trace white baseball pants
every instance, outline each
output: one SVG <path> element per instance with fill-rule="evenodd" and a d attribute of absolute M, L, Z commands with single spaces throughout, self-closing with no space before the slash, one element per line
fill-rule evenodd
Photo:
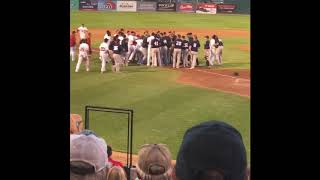
<path fill-rule="evenodd" d="M 70 55 L 72 59 L 72 61 L 75 61 L 75 54 L 76 56 L 75 48 L 77 47 L 74 46 L 72 47 L 70 47 Z"/>
<path fill-rule="evenodd" d="M 147 66 L 150 66 L 151 50 L 151 45 L 148 45 L 148 50 L 147 55 L 148 53 L 147 58 Z"/>
<path fill-rule="evenodd" d="M 83 54 L 79 54 L 78 61 L 77 63 L 75 72 L 79 72 L 80 67 L 83 60 L 87 61 L 86 62 L 86 71 L 90 71 L 89 70 L 90 61 L 88 56 Z"/>
<path fill-rule="evenodd" d="M 181 53 L 181 49 L 177 49 L 175 48 L 173 52 L 173 68 L 179 68 L 180 67 Z"/>
<path fill-rule="evenodd" d="M 214 49 L 210 49 L 209 61 L 209 65 L 212 66 L 213 66 L 213 64 L 215 60 L 215 55 L 216 57 L 215 53 L 215 49 L 213 48 Z"/>

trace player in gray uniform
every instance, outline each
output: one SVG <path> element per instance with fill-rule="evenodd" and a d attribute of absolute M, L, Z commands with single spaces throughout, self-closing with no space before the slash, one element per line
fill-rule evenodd
<path fill-rule="evenodd" d="M 145 64 L 147 60 L 148 52 L 148 43 L 147 41 L 148 35 L 146 32 L 145 35 L 141 38 L 143 39 L 142 44 L 142 55 L 143 53 L 142 63 L 140 64 Z"/>
<path fill-rule="evenodd" d="M 155 38 L 151 40 L 151 44 L 152 60 L 152 67 L 156 67 L 158 62 L 160 67 L 161 66 L 162 66 L 160 55 L 160 53 L 159 48 L 161 44 L 160 45 L 161 41 L 160 43 L 160 37 L 157 35 L 155 35 Z"/>
<path fill-rule="evenodd" d="M 218 41 L 216 48 L 216 57 L 218 65 L 222 65 L 222 56 L 223 44 L 222 40 L 217 37 L 217 41 Z"/>
<path fill-rule="evenodd" d="M 178 36 L 176 40 L 175 40 L 173 44 L 174 48 L 173 55 L 173 68 L 179 68 L 180 66 L 181 57 L 181 53 L 182 43 L 181 36 L 179 33 Z"/>
<path fill-rule="evenodd" d="M 189 43 L 186 39 L 185 36 L 182 36 L 182 47 L 181 51 L 182 53 L 183 67 L 187 67 L 188 65 L 188 61 L 189 47 Z"/>
<path fill-rule="evenodd" d="M 123 64 L 123 59 L 121 57 L 121 53 L 123 50 L 122 46 L 120 44 L 120 40 L 118 38 L 114 38 L 114 41 L 110 43 L 109 48 L 113 53 L 112 52 L 113 56 L 112 63 L 113 64 L 112 69 L 115 72 L 120 72 L 120 65 Z"/>
<path fill-rule="evenodd" d="M 196 65 L 196 60 L 198 56 L 198 49 L 200 48 L 200 44 L 196 35 L 195 34 L 192 42 L 190 42 L 189 50 L 190 48 L 191 54 L 191 59 L 192 61 L 190 69 L 194 69 Z"/>

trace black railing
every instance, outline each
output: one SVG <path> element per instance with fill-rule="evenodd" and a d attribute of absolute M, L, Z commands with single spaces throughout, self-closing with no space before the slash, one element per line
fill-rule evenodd
<path fill-rule="evenodd" d="M 119 113 L 128 115 L 128 122 L 127 146 L 127 161 L 126 170 L 128 177 L 129 180 L 130 178 L 131 171 L 130 171 L 133 166 L 132 165 L 132 154 L 133 134 L 133 110 L 130 109 L 120 108 L 103 107 L 99 106 L 86 106 L 85 109 L 85 129 L 89 129 L 90 128 L 89 124 L 90 120 L 90 111 L 103 112 Z"/>

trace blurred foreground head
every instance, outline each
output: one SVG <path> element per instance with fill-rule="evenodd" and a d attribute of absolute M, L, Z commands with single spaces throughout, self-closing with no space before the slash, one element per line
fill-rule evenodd
<path fill-rule="evenodd" d="M 173 169 L 171 162 L 171 153 L 167 147 L 163 144 L 146 144 L 141 147 L 138 154 L 138 158 L 137 171 L 142 180 L 171 180 L 172 169 Z"/>
<path fill-rule="evenodd" d="M 106 149 L 104 147 L 101 142 L 96 136 L 92 135 L 80 135 L 70 141 L 70 180 L 106 180 L 107 165 L 108 165 L 106 161 L 107 157 Z"/>
<path fill-rule="evenodd" d="M 226 123 L 218 121 L 207 121 L 188 129 L 185 134 L 177 157 L 175 174 L 176 172 L 177 179 L 182 180 L 245 180 L 248 178 L 247 169 L 247 162 L 245 146 L 244 146 L 241 135 L 235 128 Z"/>

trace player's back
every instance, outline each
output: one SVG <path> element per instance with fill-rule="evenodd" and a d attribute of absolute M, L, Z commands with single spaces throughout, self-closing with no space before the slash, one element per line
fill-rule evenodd
<path fill-rule="evenodd" d="M 147 42 L 148 42 L 150 46 L 151 44 L 151 42 L 154 38 L 154 36 L 151 36 L 147 38 Z"/>
<path fill-rule="evenodd" d="M 80 53 L 78 54 L 85 55 L 86 56 L 89 50 L 89 45 L 86 43 L 81 43 L 79 47 L 79 51 Z"/>
<path fill-rule="evenodd" d="M 210 48 L 212 48 L 215 44 L 215 42 L 216 44 L 215 39 L 211 39 L 210 42 Z"/>
<path fill-rule="evenodd" d="M 174 41 L 175 47 L 175 48 L 180 49 L 182 48 L 182 40 L 179 38 Z"/>
<path fill-rule="evenodd" d="M 189 45 L 189 42 L 186 40 L 182 40 L 182 49 L 188 49 Z"/>
<path fill-rule="evenodd" d="M 106 42 L 102 42 L 99 47 L 100 52 L 105 52 L 105 51 L 109 49 L 107 48 L 109 48 L 107 43 Z"/>
<path fill-rule="evenodd" d="M 136 42 L 137 42 L 137 46 L 142 46 L 143 40 L 144 39 L 137 39 Z"/>

